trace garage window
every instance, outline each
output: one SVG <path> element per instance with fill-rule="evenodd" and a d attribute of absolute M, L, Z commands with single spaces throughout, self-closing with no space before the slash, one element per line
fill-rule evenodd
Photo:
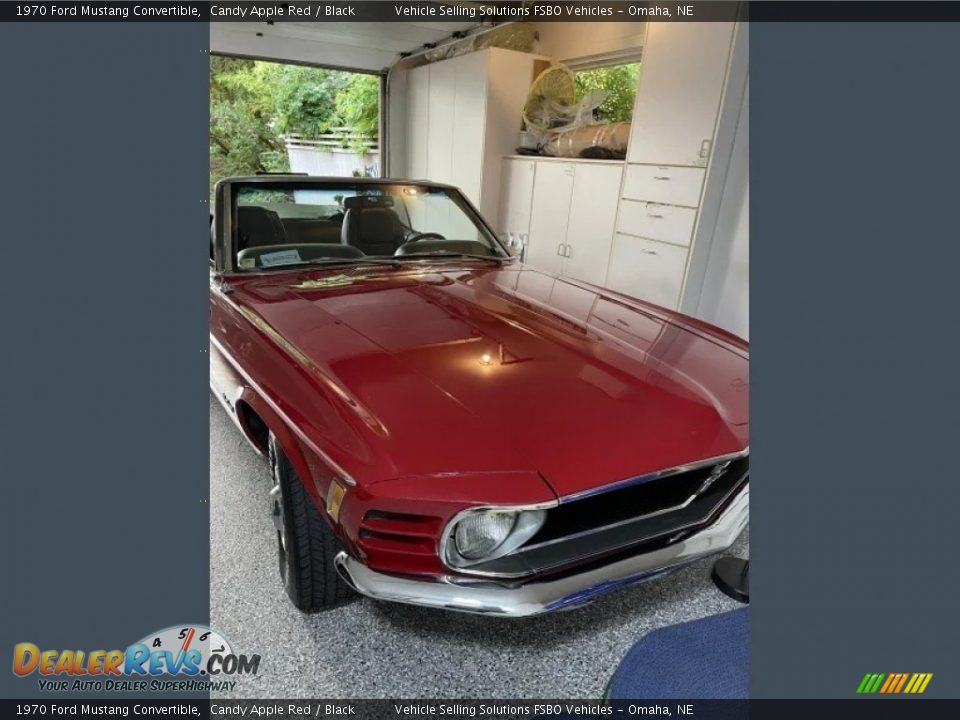
<path fill-rule="evenodd" d="M 632 118 L 632 114 L 640 72 L 640 62 L 630 62 L 575 70 L 575 80 L 576 98 L 579 102 L 592 90 L 602 90 L 607 92 L 607 96 L 596 112 L 596 119 L 602 122 L 629 122 Z"/>

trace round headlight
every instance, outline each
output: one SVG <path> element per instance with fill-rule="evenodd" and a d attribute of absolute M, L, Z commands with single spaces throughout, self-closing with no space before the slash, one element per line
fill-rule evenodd
<path fill-rule="evenodd" d="M 457 524 L 455 532 L 456 551 L 465 559 L 474 560 L 482 558 L 493 552 L 509 535 L 515 524 L 517 513 L 509 512 L 488 513 L 484 512 L 467 516 Z"/>
<path fill-rule="evenodd" d="M 455 567 L 466 567 L 501 557 L 514 551 L 534 536 L 546 520 L 546 512 L 542 510 L 511 510 L 485 509 L 469 513 L 462 517 L 449 532 L 449 539 L 445 558 L 448 564 Z"/>

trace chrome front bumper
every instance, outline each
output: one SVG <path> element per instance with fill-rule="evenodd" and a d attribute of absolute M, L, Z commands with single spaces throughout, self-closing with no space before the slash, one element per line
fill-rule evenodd
<path fill-rule="evenodd" d="M 393 576 L 373 571 L 343 551 L 334 558 L 337 570 L 345 582 L 359 593 L 377 599 L 458 611 L 507 617 L 524 617 L 586 604 L 605 593 L 662 575 L 678 567 L 729 548 L 736 540 L 748 523 L 749 489 L 747 485 L 731 502 L 716 521 L 689 538 L 669 546 L 558 580 L 529 583 L 511 588 L 489 581 L 480 581 L 449 577 L 435 582 Z"/>

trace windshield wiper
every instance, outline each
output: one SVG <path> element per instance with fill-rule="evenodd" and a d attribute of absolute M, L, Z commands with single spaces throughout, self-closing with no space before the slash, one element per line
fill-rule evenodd
<path fill-rule="evenodd" d="M 508 258 L 465 253 L 457 253 L 449 251 L 433 251 L 428 252 L 382 258 L 363 257 L 359 258 L 320 258 L 280 264 L 258 269 L 263 270 L 282 269 L 309 266 L 322 266 L 326 267 L 343 265 L 344 266 L 373 265 L 395 267 L 400 267 L 403 262 L 437 258 L 446 259 L 453 259 L 462 258 L 492 262 L 498 266 L 503 264 Z"/>
<path fill-rule="evenodd" d="M 377 258 L 362 257 L 358 258 L 318 258 L 314 260 L 305 261 L 306 264 L 332 265 L 343 264 L 367 264 L 396 266 L 399 264 L 396 258 Z"/>
<path fill-rule="evenodd" d="M 493 262 L 498 265 L 502 265 L 508 258 L 467 253 L 460 253 L 440 250 L 442 251 L 436 251 L 420 253 L 413 253 L 395 257 L 399 260 L 431 258 L 463 258 L 481 260 Z"/>
<path fill-rule="evenodd" d="M 365 264 L 382 265 L 398 267 L 399 263 L 397 259 L 387 258 L 317 258 L 315 259 L 279 264 L 259 269 L 266 270 L 279 269 L 315 265 L 328 266 Z"/>

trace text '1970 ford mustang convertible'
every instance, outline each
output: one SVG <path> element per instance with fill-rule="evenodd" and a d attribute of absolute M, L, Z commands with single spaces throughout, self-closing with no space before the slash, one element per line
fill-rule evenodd
<path fill-rule="evenodd" d="M 743 340 L 697 320 L 598 287 L 538 272 L 512 256 L 456 188 L 416 181 L 260 176 L 219 182 L 211 238 L 210 328 L 212 389 L 255 449 L 268 458 L 273 477 L 262 500 L 276 528 L 281 579 L 293 603 L 304 612 L 330 607 L 353 591 L 381 600 L 504 616 L 525 616 L 583 605 L 600 594 L 663 574 L 674 568 L 728 548 L 743 530 L 748 518 L 748 346 Z"/>

